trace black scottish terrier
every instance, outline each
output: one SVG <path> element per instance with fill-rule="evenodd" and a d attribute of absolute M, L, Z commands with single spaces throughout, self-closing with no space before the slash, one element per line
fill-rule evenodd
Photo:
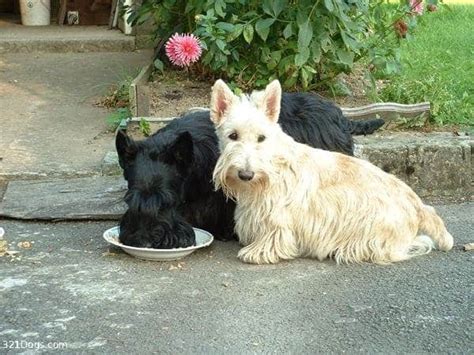
<path fill-rule="evenodd" d="M 172 121 L 165 127 L 144 141 L 135 141 L 129 138 L 124 131 L 119 131 L 116 138 L 116 147 L 125 178 L 128 182 L 128 191 L 125 197 L 128 208 L 120 223 L 120 240 L 123 244 L 140 247 L 163 248 L 187 247 L 196 244 L 192 226 L 207 230 L 220 240 L 234 239 L 233 224 L 234 203 L 226 199 L 221 191 L 214 191 L 212 183 L 212 175 L 219 153 L 217 140 L 209 111 L 199 111 L 186 114 Z M 353 155 L 353 142 L 352 135 L 370 134 L 383 125 L 384 121 L 380 119 L 361 121 L 352 121 L 344 117 L 340 109 L 331 102 L 313 94 L 295 93 L 283 93 L 279 123 L 285 132 L 290 135 L 297 141 L 314 147 Z"/>
<path fill-rule="evenodd" d="M 151 139 L 135 143 L 120 131 L 116 138 L 116 143 L 120 164 L 124 170 L 124 176 L 128 183 L 128 190 L 125 196 L 125 201 L 129 208 L 121 219 L 119 240 L 124 244 L 132 246 L 162 249 L 182 247 L 187 247 L 195 244 L 195 237 L 193 229 L 177 211 L 177 205 L 184 195 L 182 179 L 193 159 L 191 153 L 193 148 L 192 139 L 189 133 L 185 132 L 176 139 L 163 146 L 156 144 Z"/>

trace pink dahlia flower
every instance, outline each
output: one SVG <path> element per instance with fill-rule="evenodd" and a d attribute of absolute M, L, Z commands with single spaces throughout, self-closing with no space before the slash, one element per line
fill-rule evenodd
<path fill-rule="evenodd" d="M 424 10 L 423 4 L 423 0 L 410 0 L 410 5 L 412 12 L 416 13 L 418 15 L 422 15 Z"/>
<path fill-rule="evenodd" d="M 175 33 L 167 42 L 165 46 L 166 54 L 172 63 L 178 66 L 184 67 L 188 66 L 192 63 L 196 62 L 200 57 L 202 52 L 202 48 L 200 42 L 198 38 L 192 34 L 181 34 Z"/>

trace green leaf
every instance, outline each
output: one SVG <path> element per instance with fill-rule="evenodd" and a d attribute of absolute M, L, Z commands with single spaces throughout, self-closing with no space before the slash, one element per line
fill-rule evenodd
<path fill-rule="evenodd" d="M 262 8 L 263 12 L 271 16 L 273 15 L 271 6 L 272 2 L 271 0 L 264 0 L 262 3 Z"/>
<path fill-rule="evenodd" d="M 214 9 L 211 8 L 207 10 L 206 13 L 206 17 L 209 19 L 217 19 L 214 16 L 215 12 Z"/>
<path fill-rule="evenodd" d="M 287 5 L 287 1 L 285 0 L 276 0 L 272 1 L 272 12 L 274 17 L 277 18 L 282 11 L 286 6 Z"/>
<path fill-rule="evenodd" d="M 341 63 L 346 64 L 344 65 L 352 66 L 353 64 L 354 55 L 353 53 L 342 49 L 338 49 L 337 52 L 337 56 Z"/>
<path fill-rule="evenodd" d="M 315 63 L 319 63 L 321 59 L 321 50 L 320 43 L 317 41 L 313 41 L 312 46 L 312 56 L 313 60 Z"/>
<path fill-rule="evenodd" d="M 288 24 L 287 25 L 283 31 L 283 35 L 285 39 L 287 39 L 292 36 L 293 33 L 292 24 L 290 23 Z"/>
<path fill-rule="evenodd" d="M 296 20 L 298 27 L 299 27 L 308 20 L 308 13 L 307 9 L 300 7 L 297 12 Z M 294 17 L 293 20 L 294 22 Z"/>
<path fill-rule="evenodd" d="M 260 13 L 258 13 L 254 10 L 252 10 L 247 12 L 246 12 L 241 15 L 242 18 L 247 20 L 249 19 L 253 19 L 260 16 Z M 243 0 L 246 1 L 248 0 Z M 213 0 L 209 0 L 211 1 Z"/>
<path fill-rule="evenodd" d="M 164 70 L 164 65 L 162 61 L 159 59 L 155 59 L 154 63 L 154 67 L 160 71 L 162 74 Z"/>
<path fill-rule="evenodd" d="M 267 68 L 270 70 L 272 70 L 276 68 L 278 64 L 276 61 L 272 60 L 271 60 L 267 62 Z"/>
<path fill-rule="evenodd" d="M 139 123 L 139 127 L 142 133 L 147 137 L 151 134 L 151 130 L 150 123 L 143 118 L 142 117 Z"/>
<path fill-rule="evenodd" d="M 202 63 L 206 65 L 208 65 L 212 62 L 214 55 L 212 51 L 210 51 L 206 53 L 202 59 Z"/>
<path fill-rule="evenodd" d="M 226 4 L 225 0 L 216 0 L 214 6 L 214 7 L 216 14 L 223 18 L 224 18 L 226 14 L 225 15 L 224 9 L 226 8 Z"/>
<path fill-rule="evenodd" d="M 311 42 L 313 35 L 313 30 L 310 21 L 309 17 L 304 23 L 299 26 L 298 39 L 298 52 L 302 52 L 303 49 L 308 47 Z"/>
<path fill-rule="evenodd" d="M 334 84 L 331 85 L 331 89 L 336 96 L 351 96 L 352 94 L 352 92 L 346 84 L 341 80 L 337 80 Z"/>
<path fill-rule="evenodd" d="M 267 39 L 270 29 L 269 29 L 271 25 L 275 22 L 275 19 L 271 18 L 266 18 L 268 19 L 261 19 L 256 22 L 255 29 L 258 34 L 262 39 L 264 42 Z"/>
<path fill-rule="evenodd" d="M 278 51 L 275 51 L 268 53 L 267 58 L 267 60 L 265 61 L 267 69 L 268 69 L 271 71 L 277 67 L 281 60 L 282 51 L 280 50 L 276 50 Z"/>
<path fill-rule="evenodd" d="M 201 40 L 200 42 L 202 49 L 207 50 L 208 50 L 208 47 L 205 41 Z"/>
<path fill-rule="evenodd" d="M 226 42 L 221 39 L 217 39 L 216 42 L 217 47 L 222 51 L 224 52 L 226 47 Z"/>
<path fill-rule="evenodd" d="M 254 29 L 252 25 L 253 24 L 247 24 L 244 29 L 243 31 L 243 35 L 246 42 L 250 44 L 252 42 L 254 35 Z"/>
<path fill-rule="evenodd" d="M 223 30 L 227 32 L 233 32 L 235 26 L 233 24 L 225 22 L 218 22 L 216 25 L 216 27 Z"/>
<path fill-rule="evenodd" d="M 263 12 L 264 12 L 268 15 L 272 16 L 273 15 L 272 10 L 272 0 L 263 0 L 262 3 L 262 8 Z"/>
<path fill-rule="evenodd" d="M 236 50 L 232 50 L 232 56 L 235 60 L 236 61 L 238 62 L 240 60 L 240 56 L 238 51 Z"/>
<path fill-rule="evenodd" d="M 333 47 L 332 44 L 330 36 L 326 33 L 320 41 L 321 48 L 325 54 L 326 53 Z"/>
<path fill-rule="evenodd" d="M 278 64 L 278 66 L 279 74 L 282 75 L 288 73 L 288 71 L 292 68 L 290 67 L 294 67 L 293 62 L 294 64 L 294 55 L 289 55 L 282 59 L 281 60 Z"/>
<path fill-rule="evenodd" d="M 302 67 L 307 62 L 309 58 L 310 52 L 309 48 L 306 47 L 295 56 L 295 65 L 298 67 Z"/>
<path fill-rule="evenodd" d="M 284 81 L 283 86 L 286 88 L 291 88 L 296 84 L 298 77 L 297 73 L 296 71 L 293 75 L 286 80 Z"/>
<path fill-rule="evenodd" d="M 234 31 L 227 36 L 227 41 L 230 42 L 234 40 L 240 36 L 243 31 L 244 27 L 242 24 L 238 24 L 234 26 Z"/>
<path fill-rule="evenodd" d="M 277 62 L 280 62 L 282 53 L 282 51 L 280 50 L 276 51 L 274 51 L 270 53 L 270 57 Z"/>
<path fill-rule="evenodd" d="M 346 33 L 345 31 L 341 31 L 341 36 L 343 40 L 343 41 L 347 48 L 358 53 L 359 53 L 360 44 L 351 36 Z"/>
<path fill-rule="evenodd" d="M 387 73 L 388 74 L 392 74 L 398 72 L 399 69 L 397 63 L 392 61 L 390 61 L 386 63 L 386 67 L 385 69 Z"/>
<path fill-rule="evenodd" d="M 334 5 L 332 1 L 333 0 L 324 0 L 324 4 L 326 8 L 329 12 L 333 12 L 334 10 Z"/>
<path fill-rule="evenodd" d="M 269 47 L 263 46 L 261 49 L 260 56 L 260 60 L 263 62 L 267 62 L 269 60 L 270 56 L 270 49 Z"/>
<path fill-rule="evenodd" d="M 306 69 L 308 67 L 306 66 L 302 68 L 300 72 L 303 88 L 307 88 L 309 84 L 309 83 L 312 79 L 313 75 L 311 74 L 313 73 Z"/>

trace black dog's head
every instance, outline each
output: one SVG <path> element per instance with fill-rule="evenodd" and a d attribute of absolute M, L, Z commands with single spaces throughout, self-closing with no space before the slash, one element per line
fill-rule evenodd
<path fill-rule="evenodd" d="M 135 141 L 126 135 L 125 131 L 118 131 L 116 139 L 116 147 L 119 157 L 119 162 L 124 172 L 124 176 L 128 183 L 128 190 L 124 198 L 129 208 L 120 222 L 120 240 L 123 244 L 140 247 L 165 248 L 187 247 L 195 244 L 195 236 L 192 227 L 186 223 L 177 211 L 177 201 L 182 200 L 183 190 L 182 183 L 193 160 L 193 144 L 191 135 L 187 132 L 182 133 L 168 143 L 160 142 L 159 146 L 153 137 L 143 141 Z"/>

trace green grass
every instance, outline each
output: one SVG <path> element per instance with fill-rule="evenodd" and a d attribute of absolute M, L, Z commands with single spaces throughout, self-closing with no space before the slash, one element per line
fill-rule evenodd
<path fill-rule="evenodd" d="M 474 0 L 445 0 L 442 2 L 448 5 L 457 4 L 474 4 Z"/>
<path fill-rule="evenodd" d="M 424 14 L 416 29 L 413 37 L 402 44 L 402 57 L 403 69 L 400 75 L 392 79 L 390 84 L 380 92 L 380 98 L 384 101 L 395 101 L 407 103 L 413 103 L 423 101 L 430 101 L 432 105 L 433 120 L 439 124 L 461 124 L 474 125 L 474 26 L 472 25 L 474 17 L 474 1 L 445 1 L 450 9 L 442 8 L 437 12 Z"/>

